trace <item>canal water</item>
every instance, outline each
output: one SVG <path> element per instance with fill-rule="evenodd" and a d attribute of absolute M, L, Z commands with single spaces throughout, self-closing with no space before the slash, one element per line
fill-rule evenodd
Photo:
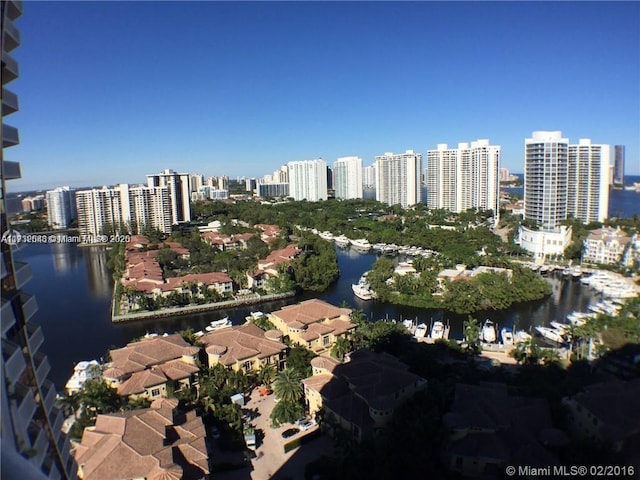
<path fill-rule="evenodd" d="M 110 305 L 113 282 L 107 268 L 106 250 L 101 247 L 79 247 L 73 244 L 25 244 L 16 255 L 16 259 L 30 263 L 34 278 L 25 286 L 25 291 L 35 294 L 40 309 L 32 320 L 42 326 L 46 338 L 42 349 L 48 356 L 52 366 L 51 379 L 60 390 L 71 374 L 74 364 L 81 360 L 100 359 L 110 348 L 123 346 L 131 340 L 148 332 L 169 332 L 189 328 L 201 330 L 211 321 L 228 315 L 236 325 L 242 323 L 251 310 L 274 311 L 285 305 L 316 297 L 336 305 L 346 302 L 353 308 L 362 309 L 368 319 L 414 319 L 429 324 L 432 320 L 443 319 L 451 324 L 451 338 L 462 338 L 463 321 L 468 317 L 440 311 L 384 304 L 374 301 L 362 301 L 353 295 L 351 287 L 365 271 L 369 270 L 377 257 L 374 253 L 361 254 L 351 249 L 337 249 L 341 278 L 326 291 L 320 294 L 308 293 L 289 299 L 227 311 L 217 311 L 183 317 L 112 324 L 110 317 Z M 481 321 L 489 317 L 500 326 L 515 326 L 527 330 L 537 325 L 544 325 L 553 320 L 562 321 L 572 310 L 585 310 L 595 298 L 591 290 L 574 280 L 564 279 L 557 275 L 548 277 L 554 292 L 548 299 L 513 306 L 507 310 L 499 312 L 478 312 L 473 316 Z"/>

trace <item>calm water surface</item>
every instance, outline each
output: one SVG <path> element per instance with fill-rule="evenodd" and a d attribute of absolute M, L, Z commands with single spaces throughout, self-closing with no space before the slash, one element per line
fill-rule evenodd
<path fill-rule="evenodd" d="M 170 319 L 152 320 L 113 325 L 110 316 L 112 281 L 106 266 L 106 250 L 100 247 L 78 247 L 72 244 L 26 244 L 16 255 L 17 259 L 30 263 L 34 276 L 26 286 L 25 291 L 35 294 L 39 307 L 33 321 L 40 324 L 44 330 L 45 342 L 42 349 L 49 357 L 52 367 L 51 378 L 60 390 L 72 372 L 73 365 L 81 360 L 100 359 L 110 347 L 121 347 L 134 338 L 149 332 L 170 332 L 191 327 L 200 331 L 211 321 L 227 315 L 237 324 L 244 322 L 244 318 L 251 310 L 272 311 L 307 298 L 317 297 L 336 305 L 346 302 L 355 308 L 363 309 L 369 319 L 391 318 L 398 319 L 410 318 L 429 323 L 440 318 L 451 323 L 451 338 L 462 338 L 462 322 L 467 318 L 440 311 L 380 304 L 374 301 L 365 302 L 353 296 L 351 287 L 365 271 L 369 270 L 377 256 L 371 253 L 363 255 L 351 250 L 337 250 L 341 277 L 328 291 L 318 295 L 307 294 L 291 299 L 227 311 L 219 311 Z M 592 292 L 578 282 L 550 276 L 554 294 L 545 300 L 516 306 L 501 312 L 479 312 L 473 316 L 479 319 L 491 318 L 501 326 L 514 325 L 524 329 L 562 319 L 573 310 L 584 310 L 594 299 Z"/>

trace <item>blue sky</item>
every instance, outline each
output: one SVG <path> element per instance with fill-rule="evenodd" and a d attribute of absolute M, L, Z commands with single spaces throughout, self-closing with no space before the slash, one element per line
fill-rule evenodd
<path fill-rule="evenodd" d="M 626 144 L 627 174 L 640 174 L 640 4 L 636 2 L 523 3 L 345 2 L 260 3 L 186 2 L 24 2 L 24 14 L 18 21 L 23 43 L 13 54 L 20 64 L 20 78 L 7 86 L 19 96 L 21 110 L 8 120 L 20 129 L 21 145 L 6 151 L 8 159 L 20 161 L 24 178 L 7 184 L 12 191 L 68 185 L 77 186 L 145 182 L 145 175 L 165 168 L 209 175 L 262 176 L 289 161 L 324 157 L 330 165 L 338 156 L 361 155 L 366 166 L 383 152 L 425 151 L 438 145 L 486 138 L 503 147 L 503 166 L 522 172 L 524 139 L 535 130 L 560 130 L 572 141 L 590 137 L 594 143 Z"/>

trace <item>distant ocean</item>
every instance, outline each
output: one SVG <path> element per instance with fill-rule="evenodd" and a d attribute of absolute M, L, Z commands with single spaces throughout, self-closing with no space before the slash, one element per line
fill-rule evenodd
<path fill-rule="evenodd" d="M 623 190 L 610 189 L 609 198 L 609 217 L 631 217 L 634 215 L 640 215 L 640 192 Z M 640 175 L 625 175 L 625 185 L 631 185 L 636 182 L 640 182 Z M 505 188 L 504 191 L 522 196 L 524 195 L 524 187 L 516 188 Z M 523 174 L 517 174 L 522 180 Z"/>

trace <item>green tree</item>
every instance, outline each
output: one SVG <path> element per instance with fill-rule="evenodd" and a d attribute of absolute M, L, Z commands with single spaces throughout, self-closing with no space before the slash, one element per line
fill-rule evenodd
<path fill-rule="evenodd" d="M 303 387 L 301 382 L 302 378 L 297 371 L 290 368 L 286 368 L 278 373 L 273 383 L 273 389 L 275 394 L 281 401 L 294 403 L 299 402 L 302 397 L 303 391 Z"/>
<path fill-rule="evenodd" d="M 348 339 L 344 337 L 339 337 L 331 348 L 331 356 L 341 361 L 343 360 L 346 354 L 350 352 L 351 348 L 351 344 Z"/>
<path fill-rule="evenodd" d="M 518 363 L 528 365 L 537 365 L 543 356 L 540 348 L 534 338 L 532 338 L 524 342 L 518 343 L 513 350 L 509 353 Z"/>
<path fill-rule="evenodd" d="M 312 372 L 311 361 L 316 355 L 312 352 L 304 347 L 299 345 L 295 345 L 289 349 L 287 356 L 287 369 L 295 370 L 300 378 L 305 378 L 311 376 Z"/>
<path fill-rule="evenodd" d="M 304 407 L 298 402 L 288 402 L 281 399 L 274 407 L 270 416 L 271 421 L 273 426 L 277 428 L 284 423 L 292 423 L 303 417 L 304 413 Z"/>

